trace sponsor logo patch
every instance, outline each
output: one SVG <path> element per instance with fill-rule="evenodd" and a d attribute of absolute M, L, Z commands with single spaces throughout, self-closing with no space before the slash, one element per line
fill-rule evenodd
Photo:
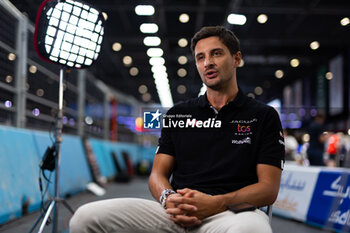
<path fill-rule="evenodd" d="M 246 137 L 246 138 L 239 140 L 232 140 L 232 144 L 238 144 L 236 145 L 247 144 L 251 144 L 251 138 L 250 137 Z"/>

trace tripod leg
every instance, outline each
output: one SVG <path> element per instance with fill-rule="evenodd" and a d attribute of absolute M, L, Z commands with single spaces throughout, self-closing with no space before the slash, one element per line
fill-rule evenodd
<path fill-rule="evenodd" d="M 53 200 L 48 208 L 43 220 L 40 226 L 38 233 L 42 233 L 43 231 L 49 216 L 50 216 L 51 210 L 52 212 L 54 205 L 55 207 L 56 202 L 57 201 Z"/>
<path fill-rule="evenodd" d="M 36 227 L 37 225 L 41 220 L 44 216 L 49 206 L 51 201 L 48 201 L 47 205 L 46 206 L 43 211 L 42 211 L 40 215 L 37 219 L 35 223 L 34 223 L 32 227 L 29 231 L 28 233 L 32 233 Z"/>
<path fill-rule="evenodd" d="M 53 220 L 52 229 L 52 233 L 57 233 L 58 231 L 58 210 L 59 210 L 58 206 L 58 202 L 56 200 L 56 204 L 54 208 L 53 209 Z"/>

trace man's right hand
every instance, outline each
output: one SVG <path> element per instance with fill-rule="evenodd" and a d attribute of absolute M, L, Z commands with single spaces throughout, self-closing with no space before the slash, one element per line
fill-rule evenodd
<path fill-rule="evenodd" d="M 183 204 L 181 209 L 176 206 L 178 205 L 171 201 L 173 199 L 169 197 L 181 197 L 182 195 L 177 193 L 169 195 L 166 201 L 166 205 L 167 209 L 166 208 L 166 213 L 169 214 L 169 218 L 175 223 L 183 227 L 192 227 L 197 226 L 201 224 L 201 222 L 197 217 L 193 216 L 193 212 L 197 211 L 197 207 L 193 205 L 185 204 L 186 205 Z"/>

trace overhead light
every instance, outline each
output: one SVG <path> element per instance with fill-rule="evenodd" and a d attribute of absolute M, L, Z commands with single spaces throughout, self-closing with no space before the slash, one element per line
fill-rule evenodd
<path fill-rule="evenodd" d="M 162 65 L 153 65 L 151 69 L 153 73 L 162 72 L 166 72 L 166 66 Z"/>
<path fill-rule="evenodd" d="M 149 61 L 150 65 L 154 66 L 159 65 L 164 65 L 165 63 L 165 59 L 161 57 L 151 57 Z"/>
<path fill-rule="evenodd" d="M 148 90 L 147 86 L 145 85 L 140 85 L 138 89 L 139 93 L 141 94 L 145 94 Z"/>
<path fill-rule="evenodd" d="M 290 61 L 290 65 L 295 68 L 299 66 L 300 64 L 299 60 L 295 58 Z"/>
<path fill-rule="evenodd" d="M 348 17 L 344 17 L 340 22 L 341 25 L 344 26 L 348 26 L 346 25 L 350 24 L 350 19 Z"/>
<path fill-rule="evenodd" d="M 13 53 L 9 53 L 8 56 L 8 60 L 13 61 L 16 59 L 16 55 Z"/>
<path fill-rule="evenodd" d="M 326 79 L 329 80 L 333 79 L 333 73 L 331 72 L 327 72 L 325 75 Z"/>
<path fill-rule="evenodd" d="M 185 23 L 189 22 L 190 17 L 189 16 L 188 14 L 184 13 L 183 13 L 179 16 L 179 20 L 181 23 Z"/>
<path fill-rule="evenodd" d="M 35 116 L 39 116 L 40 114 L 40 110 L 38 108 L 34 108 L 32 111 L 32 114 Z"/>
<path fill-rule="evenodd" d="M 180 85 L 177 87 L 177 91 L 179 94 L 183 94 L 186 93 L 187 89 L 186 86 L 182 85 Z"/>
<path fill-rule="evenodd" d="M 40 97 L 42 97 L 44 94 L 44 90 L 43 89 L 39 89 L 36 91 L 36 95 Z"/>
<path fill-rule="evenodd" d="M 144 23 L 140 25 L 140 31 L 143 33 L 154 33 L 158 32 L 158 25 L 154 23 Z"/>
<path fill-rule="evenodd" d="M 37 67 L 33 65 L 32 64 L 29 68 L 29 72 L 33 74 L 35 74 L 37 71 Z"/>
<path fill-rule="evenodd" d="M 67 0 L 65 1 L 45 1 L 40 9 L 40 14 L 38 14 L 38 20 L 37 25 L 43 25 L 35 28 L 34 36 L 35 40 L 34 42 L 36 51 L 41 58 L 62 65 L 70 67 L 79 68 L 89 67 L 98 57 L 100 52 L 104 34 L 104 18 L 101 12 L 88 5 L 75 1 Z"/>
<path fill-rule="evenodd" d="M 317 50 L 320 46 L 319 42 L 318 41 L 314 41 L 310 43 L 310 48 L 313 50 Z"/>
<path fill-rule="evenodd" d="M 156 87 L 161 104 L 164 107 L 172 107 L 173 105 L 173 101 L 170 89 L 169 81 L 167 77 L 168 76 L 166 72 L 162 72 L 158 73 L 154 73 L 154 75 L 153 76 L 155 81 Z"/>
<path fill-rule="evenodd" d="M 153 73 L 162 72 L 166 72 L 167 71 L 166 66 L 162 65 L 153 65 L 151 69 Z"/>
<path fill-rule="evenodd" d="M 242 58 L 238 67 L 243 67 L 245 63 L 243 59 Z"/>
<path fill-rule="evenodd" d="M 247 96 L 253 99 L 255 99 L 255 94 L 253 93 L 248 93 Z"/>
<path fill-rule="evenodd" d="M 177 73 L 179 77 L 184 77 L 188 74 L 187 73 L 186 69 L 182 68 L 181 68 L 179 69 L 178 69 Z"/>
<path fill-rule="evenodd" d="M 188 61 L 187 57 L 185 56 L 179 56 L 178 59 L 178 63 L 182 65 L 186 64 Z"/>
<path fill-rule="evenodd" d="M 143 43 L 147 46 L 159 46 L 161 43 L 161 39 L 159 37 L 153 36 L 148 36 L 150 37 L 145 37 L 143 41 Z"/>
<path fill-rule="evenodd" d="M 173 102 L 171 93 L 169 87 L 167 91 L 162 91 L 160 92 L 158 91 L 159 98 L 161 103 L 162 107 L 168 108 L 173 106 L 174 104 Z"/>
<path fill-rule="evenodd" d="M 261 95 L 263 93 L 263 89 L 259 86 L 257 86 L 254 90 L 255 94 L 257 95 Z"/>
<path fill-rule="evenodd" d="M 68 123 L 70 126 L 74 126 L 75 124 L 75 120 L 72 118 L 70 118 L 68 122 Z"/>
<path fill-rule="evenodd" d="M 132 67 L 131 69 L 130 67 L 129 74 L 132 76 L 137 76 L 139 73 L 139 71 L 137 67 Z"/>
<path fill-rule="evenodd" d="M 85 123 L 88 125 L 92 125 L 94 122 L 92 117 L 90 116 L 86 116 L 85 119 Z"/>
<path fill-rule="evenodd" d="M 186 47 L 188 44 L 188 40 L 184 38 L 182 38 L 178 40 L 178 45 L 181 47 Z"/>
<path fill-rule="evenodd" d="M 276 70 L 275 73 L 275 77 L 279 79 L 280 79 L 284 76 L 284 72 L 281 70 Z"/>
<path fill-rule="evenodd" d="M 113 51 L 116 51 L 117 52 L 121 50 L 122 49 L 122 45 L 118 42 L 114 42 L 116 43 L 113 43 L 112 47 Z"/>
<path fill-rule="evenodd" d="M 145 102 L 147 102 L 151 100 L 151 94 L 149 93 L 144 93 L 142 96 L 142 100 Z"/>
<path fill-rule="evenodd" d="M 106 22 L 108 19 L 108 14 L 106 12 L 102 12 L 103 17 Z"/>
<path fill-rule="evenodd" d="M 162 57 L 151 57 L 148 62 L 152 65 L 152 69 L 154 81 L 157 91 L 160 102 L 163 108 L 164 107 L 171 107 L 174 105 L 171 93 L 170 88 L 168 77 L 168 75 L 166 71 L 167 70 L 165 66 L 164 67 L 165 61 L 166 60 Z M 156 48 L 152 48 L 153 50 L 149 49 L 147 52 L 148 55 L 151 55 L 155 53 L 163 53 L 163 50 Z M 149 93 L 145 93 L 144 95 L 143 93 L 142 99 L 146 102 L 147 102 L 151 99 L 151 95 Z"/>
<path fill-rule="evenodd" d="M 309 142 L 310 140 L 310 135 L 307 133 L 305 133 L 302 137 L 303 142 Z"/>
<path fill-rule="evenodd" d="M 135 13 L 140 16 L 150 16 L 154 14 L 155 12 L 155 10 L 153 6 L 151 5 L 137 5 L 135 8 Z"/>
<path fill-rule="evenodd" d="M 149 48 L 147 51 L 147 55 L 150 57 L 161 57 L 163 54 L 163 50 L 160 48 Z"/>
<path fill-rule="evenodd" d="M 11 75 L 7 75 L 5 79 L 7 83 L 11 83 L 13 81 L 13 77 Z"/>
<path fill-rule="evenodd" d="M 6 100 L 4 103 L 5 107 L 7 108 L 11 108 L 12 106 L 12 102 L 10 100 Z"/>
<path fill-rule="evenodd" d="M 268 18 L 269 17 L 265 14 L 261 14 L 257 17 L 257 21 L 261 24 L 263 24 L 267 22 Z"/>
<path fill-rule="evenodd" d="M 129 56 L 124 56 L 123 59 L 123 64 L 126 66 L 128 66 L 132 64 L 132 58 Z"/>
<path fill-rule="evenodd" d="M 164 83 L 168 84 L 168 79 L 167 81 L 168 74 L 165 72 L 160 72 L 158 73 L 159 72 L 155 73 L 154 74 L 153 76 L 156 82 L 156 84 Z"/>
<path fill-rule="evenodd" d="M 228 23 L 236 25 L 244 25 L 246 23 L 247 19 L 245 15 L 240 14 L 236 14 L 232 13 L 233 14 L 230 14 L 227 18 Z"/>

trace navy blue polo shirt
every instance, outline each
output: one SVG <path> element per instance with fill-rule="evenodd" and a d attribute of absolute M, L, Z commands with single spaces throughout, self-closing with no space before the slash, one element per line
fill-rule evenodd
<path fill-rule="evenodd" d="M 206 94 L 194 99 L 178 104 L 171 108 L 163 118 L 163 126 L 157 152 L 175 156 L 172 185 L 174 189 L 191 188 L 212 195 L 222 194 L 235 191 L 258 181 L 256 168 L 257 164 L 267 164 L 283 169 L 284 159 L 284 140 L 279 116 L 275 109 L 246 96 L 239 90 L 235 99 L 224 106 L 218 111 L 211 106 L 207 99 Z"/>

